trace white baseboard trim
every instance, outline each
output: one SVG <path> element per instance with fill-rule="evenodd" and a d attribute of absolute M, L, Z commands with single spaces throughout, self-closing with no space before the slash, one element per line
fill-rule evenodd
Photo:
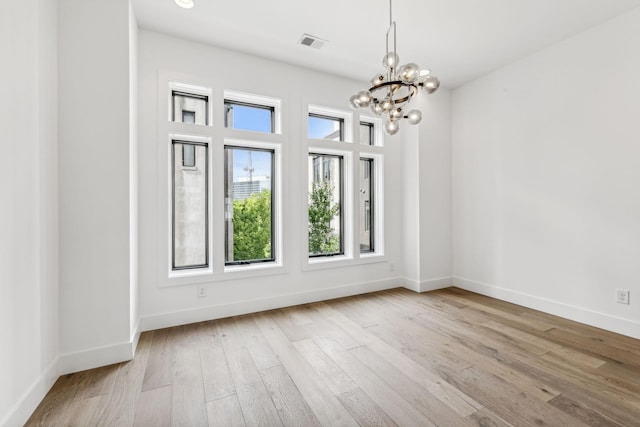
<path fill-rule="evenodd" d="M 530 308 L 603 329 L 638 339 L 640 339 L 640 323 L 635 321 L 556 301 L 488 284 L 454 276 L 453 283 L 456 287 Z"/>
<path fill-rule="evenodd" d="M 266 298 L 241 301 L 218 305 L 140 317 L 140 331 L 147 331 L 233 316 L 292 306 L 326 300 L 373 292 L 402 286 L 402 279 L 398 278 L 388 279 L 372 282 L 361 283 L 282 295 Z"/>
<path fill-rule="evenodd" d="M 6 427 L 23 426 L 35 410 L 56 381 L 59 377 L 58 364 L 59 366 L 59 358 L 57 358 L 49 364 L 12 408 L 7 415 L 0 419 L 0 426 Z"/>
<path fill-rule="evenodd" d="M 449 287 L 453 286 L 453 278 L 449 276 L 450 277 L 445 277 L 427 280 L 425 281 L 418 281 L 406 278 L 403 278 L 403 287 L 418 293 L 426 292 Z"/>
<path fill-rule="evenodd" d="M 133 341 L 116 344 L 82 351 L 73 353 L 64 354 L 60 356 L 59 369 L 60 375 L 71 373 L 113 364 L 128 361 L 133 359 L 135 346 Z"/>

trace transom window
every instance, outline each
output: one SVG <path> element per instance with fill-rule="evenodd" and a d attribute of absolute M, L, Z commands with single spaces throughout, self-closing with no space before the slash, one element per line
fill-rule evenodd
<path fill-rule="evenodd" d="M 373 123 L 361 121 L 360 124 L 360 133 L 359 135 L 360 139 L 360 143 L 364 145 L 375 145 L 375 138 L 374 125 Z"/>
<path fill-rule="evenodd" d="M 344 119 L 339 117 L 335 117 L 317 114 L 315 113 L 309 113 L 308 122 L 308 137 L 314 139 L 323 139 L 335 141 L 344 141 Z"/>
<path fill-rule="evenodd" d="M 173 112 L 172 117 L 172 121 L 202 125 L 207 125 L 208 96 L 184 92 L 183 91 L 173 90 L 172 93 L 172 108 Z"/>
<path fill-rule="evenodd" d="M 229 128 L 262 132 L 271 133 L 275 133 L 275 107 L 255 104 L 230 100 L 225 100 L 224 104 L 225 110 L 225 127 Z"/>

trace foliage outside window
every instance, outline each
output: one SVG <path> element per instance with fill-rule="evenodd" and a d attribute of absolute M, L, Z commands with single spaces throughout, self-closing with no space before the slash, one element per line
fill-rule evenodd
<path fill-rule="evenodd" d="M 272 189 L 273 177 L 273 162 L 274 152 L 270 150 L 226 146 L 225 151 L 225 204 L 226 208 L 225 221 L 226 226 L 225 251 L 225 264 L 230 265 L 270 261 L 274 261 L 273 232 L 273 193 Z"/>
<path fill-rule="evenodd" d="M 309 159 L 310 176 L 309 209 L 308 207 L 309 251 L 309 256 L 329 256 L 343 253 L 343 221 L 341 205 L 342 191 L 342 156 L 310 154 Z M 321 167 L 322 171 L 314 170 Z"/>

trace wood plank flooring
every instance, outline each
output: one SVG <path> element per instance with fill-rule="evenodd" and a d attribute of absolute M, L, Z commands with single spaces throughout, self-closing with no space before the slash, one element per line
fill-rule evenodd
<path fill-rule="evenodd" d="M 307 426 L 332 425 L 358 426 L 640 426 L 640 341 L 454 288 L 421 294 L 399 289 L 142 333 L 134 361 L 63 376 L 59 379 L 28 421 L 27 426 Z"/>

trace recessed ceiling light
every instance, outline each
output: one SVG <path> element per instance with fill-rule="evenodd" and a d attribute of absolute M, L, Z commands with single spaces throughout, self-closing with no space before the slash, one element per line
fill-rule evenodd
<path fill-rule="evenodd" d="M 188 9 L 193 8 L 195 3 L 194 4 L 194 0 L 174 0 L 177 5 L 183 8 Z"/>

